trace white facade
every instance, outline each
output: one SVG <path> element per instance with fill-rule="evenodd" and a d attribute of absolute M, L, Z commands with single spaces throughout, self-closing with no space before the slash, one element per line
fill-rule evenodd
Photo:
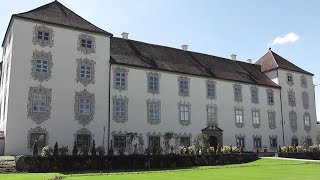
<path fill-rule="evenodd" d="M 314 87 L 311 76 L 279 69 L 264 73 L 280 87 L 273 87 L 178 73 L 133 67 L 122 65 L 110 64 L 110 37 L 106 35 L 18 18 L 14 18 L 9 28 L 3 48 L 1 88 L 0 92 L 1 110 L 0 130 L 5 131 L 5 145 L 4 154 L 8 155 L 31 154 L 31 134 L 40 132 L 45 134 L 45 145 L 53 146 L 56 141 L 61 146 L 68 146 L 71 151 L 75 141 L 79 141 L 76 134 L 90 134 L 90 145 L 94 139 L 96 146 L 102 146 L 108 149 L 114 141 L 114 136 L 125 135 L 130 132 L 140 134 L 144 143 L 142 149 L 148 148 L 150 136 L 159 136 L 162 145 L 164 141 L 163 135 L 168 132 L 172 132 L 181 137 L 190 137 L 191 141 L 207 127 L 207 106 L 214 106 L 216 110 L 216 126 L 223 130 L 223 145 L 237 145 L 236 138 L 244 138 L 246 151 L 262 151 L 265 146 L 270 151 L 275 151 L 276 147 L 271 147 L 270 138 L 276 139 L 276 146 L 291 145 L 293 137 L 297 137 L 300 145 L 303 138 L 308 138 L 315 142 L 316 130 L 316 120 Z M 51 75 L 43 79 L 33 74 L 37 52 L 52 53 Z M 45 114 L 45 118 L 39 118 L 34 113 L 34 101 L 35 96 L 32 88 L 39 88 L 46 91 L 46 108 L 49 113 Z M 51 32 L 52 44 L 42 45 L 33 41 L 38 36 L 35 32 L 37 27 L 49 29 Z M 153 123 L 148 120 L 147 102 L 158 102 L 160 106 L 159 111 L 159 122 Z M 157 73 L 159 80 L 159 92 L 148 93 L 148 73 Z M 114 103 L 117 99 L 125 100 L 126 113 L 124 119 L 116 119 Z M 90 64 L 91 80 L 87 82 L 79 80 L 81 62 Z M 115 84 L 115 75 L 118 70 L 124 72 L 126 80 L 125 88 L 118 90 Z M 186 104 L 189 108 L 189 122 L 185 124 L 179 121 L 180 115 L 179 104 Z M 189 82 L 189 93 L 185 96 L 179 95 L 179 80 L 182 76 Z M 88 97 L 90 101 L 90 113 L 82 115 L 79 111 L 82 96 Z M 297 113 L 297 126 L 295 131 L 291 128 L 288 113 L 293 110 Z M 214 82 L 215 86 L 215 98 L 207 98 L 207 81 Z M 90 39 L 90 51 L 81 50 L 81 43 L 82 37 Z M 290 106 L 288 102 L 288 92 L 291 88 L 295 93 L 295 106 Z M 243 124 L 236 124 L 236 108 L 243 111 Z M 309 113 L 311 122 L 310 129 L 306 130 L 303 117 L 305 112 Z M 303 92 L 307 92 L 309 99 L 309 108 L 303 108 L 302 97 Z M 237 102 L 234 96 L 235 86 L 241 88 L 241 101 Z M 257 91 L 258 102 L 252 102 L 251 92 L 253 86 Z M 287 73 L 292 73 L 294 85 L 287 84 Z M 273 103 L 268 103 L 267 92 L 273 92 Z M 306 77 L 307 87 L 301 87 L 301 75 Z M 270 118 L 268 112 L 273 112 L 275 124 L 270 125 Z M 254 138 L 262 139 L 260 145 L 255 147 Z M 177 149 L 180 143 L 178 138 L 172 145 Z M 258 124 L 253 123 L 258 120 Z"/>

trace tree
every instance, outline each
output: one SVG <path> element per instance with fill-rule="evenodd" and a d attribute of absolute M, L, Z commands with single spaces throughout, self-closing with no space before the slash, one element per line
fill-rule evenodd
<path fill-rule="evenodd" d="M 33 156 L 37 156 L 38 154 L 38 148 L 37 141 L 34 141 L 33 148 L 32 146 L 33 152 Z"/>
<path fill-rule="evenodd" d="M 92 144 L 91 151 L 91 155 L 95 156 L 96 154 L 95 141 L 94 139 Z"/>
<path fill-rule="evenodd" d="M 73 145 L 72 155 L 77 155 L 78 153 L 78 148 L 75 140 L 74 143 L 74 147 Z"/>
<path fill-rule="evenodd" d="M 58 145 L 57 141 L 54 146 L 53 155 L 53 156 L 57 156 L 59 151 Z"/>

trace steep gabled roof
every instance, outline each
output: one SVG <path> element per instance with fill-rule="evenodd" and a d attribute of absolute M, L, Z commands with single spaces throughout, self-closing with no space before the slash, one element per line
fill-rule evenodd
<path fill-rule="evenodd" d="M 172 48 L 163 46 L 146 43 L 132 40 L 125 40 L 127 39 L 113 37 L 111 40 L 111 63 L 152 69 L 173 72 L 195 75 L 228 80 L 274 87 L 279 87 L 262 73 L 259 65 L 251 64 L 239 61 L 236 61 L 215 56 Z"/>
<path fill-rule="evenodd" d="M 273 70 L 279 68 L 287 70 L 292 71 L 313 75 L 313 74 L 304 70 L 290 62 L 274 52 L 270 50 L 266 53 L 266 54 L 261 57 L 255 64 L 261 65 L 261 68 L 262 72 L 267 71 Z"/>
<path fill-rule="evenodd" d="M 8 30 L 12 20 L 15 17 L 32 20 L 47 23 L 63 26 L 81 30 L 97 33 L 110 36 L 114 36 L 112 34 L 96 26 L 75 13 L 63 5 L 59 2 L 55 0 L 55 1 L 52 2 L 27 12 L 12 15 L 7 31 L 9 31 Z M 7 34 L 7 32 L 6 31 L 6 33 L 5 38 Z"/>

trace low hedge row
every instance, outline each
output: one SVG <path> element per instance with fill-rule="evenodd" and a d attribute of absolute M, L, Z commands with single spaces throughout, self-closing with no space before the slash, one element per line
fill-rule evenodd
<path fill-rule="evenodd" d="M 98 171 L 123 170 L 133 170 L 137 169 L 141 170 L 146 169 L 177 168 L 199 166 L 235 164 L 245 163 L 257 160 L 258 158 L 257 154 L 253 153 L 244 153 L 240 154 L 222 154 L 204 155 L 184 156 L 172 154 L 173 155 L 139 155 L 117 156 L 51 156 L 47 157 L 35 156 L 22 156 L 16 159 L 16 167 L 17 171 L 40 172 L 59 172 L 82 171 L 92 171 L 100 170 Z"/>
<path fill-rule="evenodd" d="M 288 152 L 290 153 L 284 152 L 279 152 L 278 155 L 278 157 L 291 158 L 301 159 L 305 159 L 320 160 L 320 152 Z"/>

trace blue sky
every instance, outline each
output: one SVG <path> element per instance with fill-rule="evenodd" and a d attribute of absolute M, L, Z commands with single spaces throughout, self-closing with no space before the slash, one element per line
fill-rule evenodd
<path fill-rule="evenodd" d="M 302 68 L 315 74 L 315 83 L 320 84 L 320 46 L 320 25 L 318 21 L 320 14 L 320 1 L 314 0 L 303 1 L 293 0 L 270 0 L 266 1 L 248 0 L 198 0 L 191 1 L 179 0 L 91 0 L 59 0 L 65 5 L 94 24 L 118 36 L 124 31 L 129 32 L 129 38 L 136 40 L 180 48 L 181 44 L 188 44 L 190 50 L 226 57 L 235 52 L 239 60 L 253 59 L 254 62 L 261 57 L 268 50 L 269 46 L 277 53 Z M 0 37 L 4 36 L 11 14 L 27 11 L 53 1 L 51 0 L 4 0 L 0 13 Z M 317 109 L 318 118 L 320 121 L 320 85 L 316 89 Z"/>

